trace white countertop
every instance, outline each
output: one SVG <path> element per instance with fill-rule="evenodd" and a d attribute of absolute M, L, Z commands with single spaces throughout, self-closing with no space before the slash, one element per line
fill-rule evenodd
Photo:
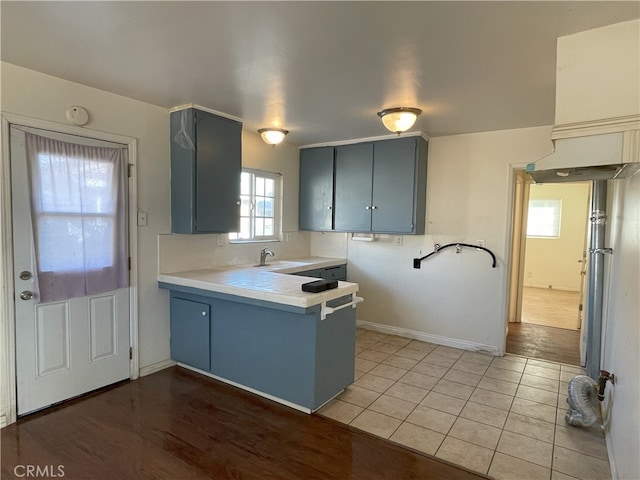
<path fill-rule="evenodd" d="M 337 288 L 318 293 L 310 293 L 301 291 L 301 284 L 319 279 L 309 277 L 290 275 L 298 272 L 320 268 L 335 266 L 347 263 L 346 259 L 318 257 L 311 257 L 300 259 L 267 262 L 267 266 L 259 267 L 251 265 L 230 266 L 226 267 L 159 274 L 158 281 L 164 283 L 194 288 L 299 307 L 306 308 L 347 295 L 358 292 L 359 287 L 357 283 L 345 282 L 340 281 Z"/>

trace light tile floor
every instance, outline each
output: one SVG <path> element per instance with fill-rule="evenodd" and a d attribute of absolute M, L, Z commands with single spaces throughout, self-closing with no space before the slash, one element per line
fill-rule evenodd
<path fill-rule="evenodd" d="M 567 426 L 564 420 L 568 382 L 576 375 L 585 373 L 578 367 L 509 355 L 498 357 L 423 342 L 358 328 L 356 340 L 355 382 L 337 398 L 320 410 L 320 414 L 387 439 L 498 479 L 513 480 L 603 480 L 610 479 L 610 470 L 604 435 L 598 423 L 587 429 Z"/>

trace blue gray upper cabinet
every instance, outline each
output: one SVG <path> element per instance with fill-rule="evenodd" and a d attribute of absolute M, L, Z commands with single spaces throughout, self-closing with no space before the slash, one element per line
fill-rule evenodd
<path fill-rule="evenodd" d="M 320 147 L 316 148 L 304 149 L 300 151 L 299 200 L 299 230 L 331 231 L 333 227 L 334 164 L 334 147 Z"/>
<path fill-rule="evenodd" d="M 335 158 L 335 231 L 368 232 L 398 234 L 425 234 L 425 215 L 427 168 L 427 142 L 421 137 L 404 137 L 395 139 L 340 146 L 336 147 Z"/>
<path fill-rule="evenodd" d="M 241 141 L 242 123 L 194 108 L 171 112 L 171 220 L 173 233 L 225 233 L 239 231 L 239 208 L 241 164 Z"/>
<path fill-rule="evenodd" d="M 366 232 L 371 231 L 372 180 L 374 143 L 361 143 L 357 144 L 340 146 L 336 147 L 335 186 L 335 230 L 339 231 Z"/>
<path fill-rule="evenodd" d="M 390 140 L 374 142 L 374 154 L 371 220 L 371 231 L 383 233 L 396 233 L 423 234 L 425 229 L 426 187 L 427 171 L 427 143 L 422 137 L 408 137 Z"/>

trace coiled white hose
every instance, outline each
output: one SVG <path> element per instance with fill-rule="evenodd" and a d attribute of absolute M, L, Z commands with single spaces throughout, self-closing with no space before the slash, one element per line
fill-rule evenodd
<path fill-rule="evenodd" d="M 575 426 L 588 427 L 595 423 L 598 417 L 597 412 L 598 401 L 597 396 L 598 387 L 596 382 L 588 376 L 584 375 L 578 375 L 571 379 L 568 388 L 568 396 L 567 401 L 569 405 L 569 409 L 565 416 L 565 421 L 570 425 Z"/>

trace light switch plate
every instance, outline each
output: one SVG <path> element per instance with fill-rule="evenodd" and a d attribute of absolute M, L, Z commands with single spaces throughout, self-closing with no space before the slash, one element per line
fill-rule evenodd
<path fill-rule="evenodd" d="M 138 210 L 137 215 L 137 225 L 140 226 L 147 226 L 148 222 L 147 221 L 147 212 L 140 210 Z"/>

